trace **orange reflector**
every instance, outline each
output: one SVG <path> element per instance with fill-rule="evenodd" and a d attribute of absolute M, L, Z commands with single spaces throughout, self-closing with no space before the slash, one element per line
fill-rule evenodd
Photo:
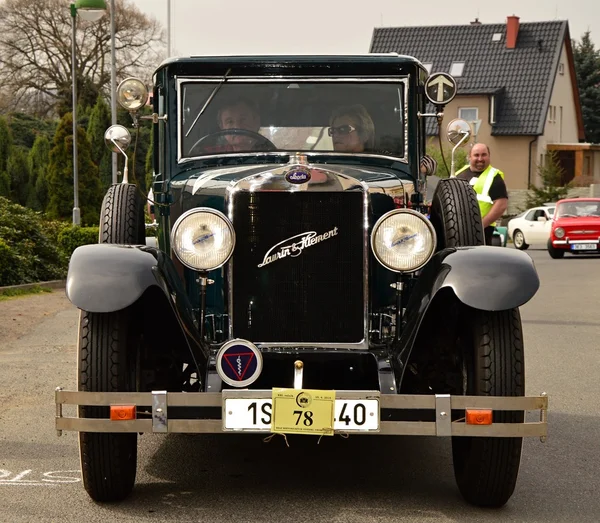
<path fill-rule="evenodd" d="M 111 405 L 110 408 L 110 419 L 114 421 L 131 420 L 136 419 L 136 406 L 119 406 Z"/>
<path fill-rule="evenodd" d="M 491 425 L 493 417 L 493 410 L 480 410 L 466 409 L 466 423 L 474 425 Z"/>

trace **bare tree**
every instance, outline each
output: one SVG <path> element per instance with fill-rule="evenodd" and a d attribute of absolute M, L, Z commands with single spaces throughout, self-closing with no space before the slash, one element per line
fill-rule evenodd
<path fill-rule="evenodd" d="M 71 60 L 72 38 L 72 19 L 68 0 L 5 0 L 0 6 L 0 92 L 11 93 L 10 100 L 4 100 L 1 110 L 21 110 L 41 116 L 67 113 L 71 108 L 72 64 Z M 152 72 L 164 55 L 164 32 L 158 21 L 145 15 L 127 0 L 116 0 L 115 13 L 115 38 L 117 82 L 130 75 L 138 75 L 149 81 Z M 110 89 L 111 60 L 110 51 L 110 19 L 108 14 L 96 22 L 87 22 L 78 16 L 76 39 L 78 101 L 88 106 L 93 106 L 99 93 L 107 93 Z"/>

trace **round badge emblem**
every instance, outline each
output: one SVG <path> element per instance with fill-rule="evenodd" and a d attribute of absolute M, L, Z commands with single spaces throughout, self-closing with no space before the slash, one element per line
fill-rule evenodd
<path fill-rule="evenodd" d="M 288 182 L 292 184 L 301 184 L 306 183 L 311 180 L 311 175 L 309 171 L 300 169 L 293 169 L 286 174 L 285 177 Z"/>
<path fill-rule="evenodd" d="M 236 339 L 228 342 L 223 345 L 217 354 L 216 365 L 217 372 L 223 381 L 229 385 L 240 388 L 245 387 L 249 385 L 257 380 L 262 370 L 262 355 L 259 349 L 249 341 L 241 339 Z"/>

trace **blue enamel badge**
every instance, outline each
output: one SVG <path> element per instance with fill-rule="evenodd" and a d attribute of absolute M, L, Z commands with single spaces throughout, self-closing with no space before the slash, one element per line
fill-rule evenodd
<path fill-rule="evenodd" d="M 293 169 L 286 174 L 285 177 L 288 182 L 292 184 L 300 184 L 307 183 L 311 179 L 311 175 L 309 171 L 300 169 Z"/>

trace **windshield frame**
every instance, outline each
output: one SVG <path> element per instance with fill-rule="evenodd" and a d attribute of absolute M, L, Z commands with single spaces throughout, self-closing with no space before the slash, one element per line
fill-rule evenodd
<path fill-rule="evenodd" d="M 363 76 L 346 77 L 334 76 L 287 75 L 283 76 L 190 76 L 176 77 L 177 101 L 177 164 L 183 164 L 194 161 L 223 157 L 249 157 L 254 158 L 279 156 L 286 157 L 291 154 L 298 153 L 314 156 L 361 157 L 382 158 L 402 162 L 408 164 L 408 100 L 410 75 L 402 76 L 379 76 L 375 77 Z M 196 83 L 214 83 L 217 89 L 219 84 L 240 83 L 286 83 L 291 81 L 296 82 L 319 83 L 379 83 L 402 84 L 403 124 L 403 157 L 371 153 L 345 153 L 333 151 L 319 151 L 289 150 L 262 152 L 226 152 L 215 154 L 192 156 L 183 156 L 183 134 L 182 113 L 184 105 L 183 94 L 183 84 Z"/>

